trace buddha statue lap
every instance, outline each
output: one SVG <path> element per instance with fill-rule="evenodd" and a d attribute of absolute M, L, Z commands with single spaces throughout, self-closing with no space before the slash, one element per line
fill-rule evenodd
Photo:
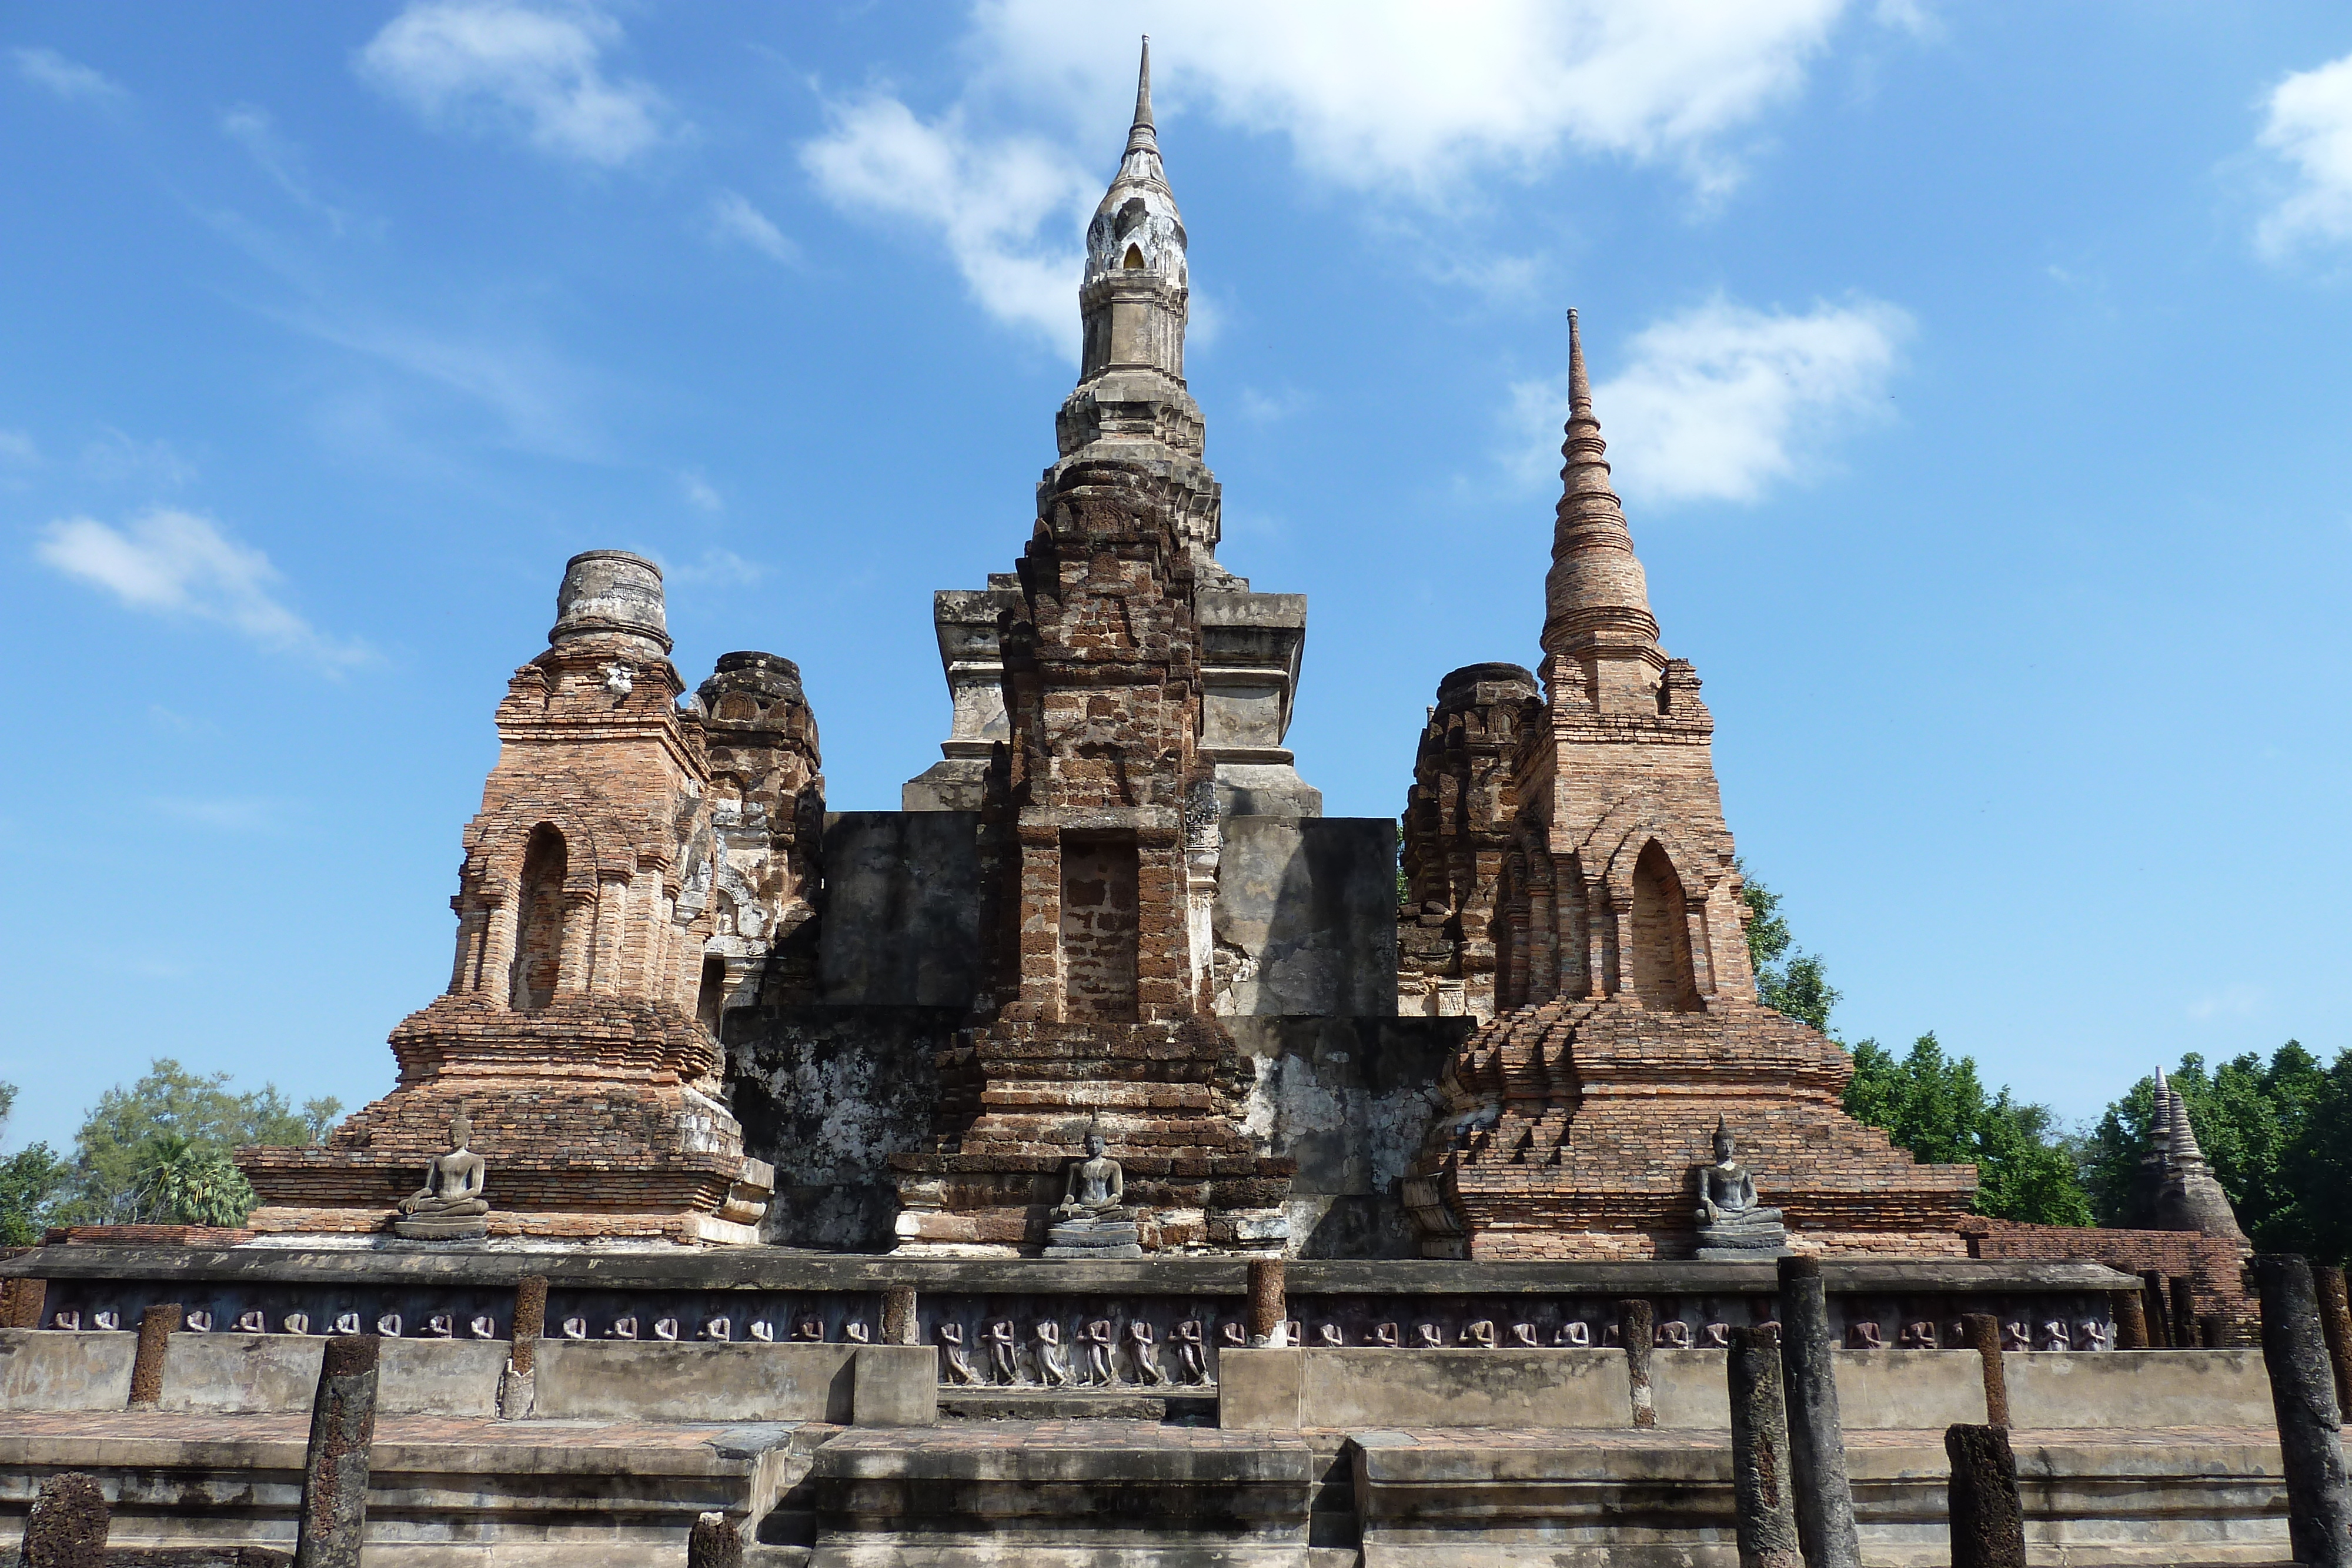
<path fill-rule="evenodd" d="M 1720 1116 L 1714 1136 L 1715 1163 L 1693 1166 L 1698 1193 L 1696 1259 L 1707 1261 L 1739 1261 L 1772 1259 L 1789 1250 L 1782 1210 L 1762 1206 L 1753 1175 L 1735 1158 L 1735 1139 Z"/>

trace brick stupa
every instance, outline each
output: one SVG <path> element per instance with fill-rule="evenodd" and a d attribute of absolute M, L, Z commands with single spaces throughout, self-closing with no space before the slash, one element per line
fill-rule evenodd
<path fill-rule="evenodd" d="M 1496 1016 L 1472 1033 L 1446 1073 L 1448 1103 L 1405 1189 L 1427 1255 L 1487 1259 L 1688 1258 L 1696 1246 L 1694 1166 L 1706 1163 L 1720 1116 L 1761 1189 L 1760 1203 L 1785 1210 L 1790 1249 L 1811 1252 L 1965 1256 L 1961 1228 L 1976 1182 L 1973 1166 L 1920 1165 L 1840 1109 L 1852 1062 L 1836 1042 L 1759 1003 L 1744 934 L 1748 916 L 1711 760 L 1712 723 L 1691 664 L 1666 656 L 1608 465 L 1572 314 L 1570 406 L 1543 636 L 1545 701 L 1521 733 L 1508 792 L 1517 808 L 1494 904 Z"/>
<path fill-rule="evenodd" d="M 1239 1118 L 1251 1071 L 1212 1007 L 1210 918 L 1218 860 L 1216 767 L 1203 748 L 1202 591 L 1239 582 L 1213 561 L 1219 489 L 1203 459 L 1203 422 L 1181 373 L 1187 303 L 1186 236 L 1160 162 L 1150 104 L 1147 56 L 1128 147 L 1088 231 L 1081 380 L 1056 420 L 1060 458 L 1040 480 L 1034 535 L 1017 567 L 1018 596 L 998 620 L 1009 744 L 995 745 L 981 801 L 982 873 L 992 888 L 982 925 L 993 981 L 970 1028 L 940 1062 L 940 1101 L 931 1148 L 891 1156 L 899 1191 L 898 1251 L 942 1256 L 1040 1253 L 1069 1167 L 1097 1128 L 1125 1171 L 1125 1196 L 1143 1251 L 1281 1250 L 1286 1232 L 1281 1207 L 1296 1162 L 1258 1155 Z"/>
<path fill-rule="evenodd" d="M 772 1187 L 772 1168 L 743 1155 L 741 1130 L 722 1098 L 719 1048 L 697 1007 L 707 988 L 711 1019 L 730 960 L 719 931 L 721 831 L 740 818 L 741 802 L 712 789 L 711 747 L 699 713 L 680 714 L 658 569 L 623 551 L 592 551 L 568 563 L 549 649 L 515 673 L 497 714 L 501 751 L 464 841 L 456 960 L 448 991 L 392 1032 L 399 1086 L 344 1122 L 320 1147 L 247 1147 L 237 1159 L 262 1201 L 247 1224 L 262 1234 L 389 1233 L 401 1198 L 418 1190 L 461 1108 L 472 1122 L 472 1149 L 485 1160 L 488 1236 L 752 1243 Z M 739 653 L 706 688 L 730 720 L 719 738 L 729 752 L 789 753 L 793 777 L 814 776 L 815 741 L 790 662 Z"/>

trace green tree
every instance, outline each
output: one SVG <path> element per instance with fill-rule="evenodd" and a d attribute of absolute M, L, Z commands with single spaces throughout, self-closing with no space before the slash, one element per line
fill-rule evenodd
<path fill-rule="evenodd" d="M 2167 1078 L 2186 1104 L 2199 1143 L 2250 1239 L 2264 1250 L 2307 1250 L 2315 1227 L 2340 1200 L 2340 1190 L 2308 1185 L 2323 1158 L 2316 1150 L 2294 1155 L 2322 1103 L 2352 1088 L 2352 1070 L 2340 1056 L 2336 1070 L 2326 1070 L 2298 1041 L 2288 1040 L 2265 1063 L 2257 1053 L 2244 1053 L 2209 1071 L 2201 1055 L 2189 1053 Z M 2152 1073 L 2107 1107 L 2084 1145 L 2085 1183 L 2102 1224 L 2144 1228 L 2153 1223 L 2152 1195 L 2142 1188 L 2139 1175 L 2155 1103 Z"/>
<path fill-rule="evenodd" d="M 1980 1215 L 2022 1222 L 2074 1226 L 2094 1224 L 2093 1208 L 2079 1177 L 2075 1156 L 2047 1106 L 2018 1102 L 2008 1086 L 1988 1096 L 1972 1057 L 1948 1058 L 1932 1032 L 1921 1036 L 1901 1061 L 1871 1039 L 1853 1047 L 1854 1072 L 1843 1102 L 1849 1115 L 1885 1131 L 1894 1143 L 1925 1162 L 1976 1164 L 1980 1177 L 1974 1207 Z"/>
<path fill-rule="evenodd" d="M 35 1244 L 48 1223 L 54 1200 L 66 1186 L 71 1168 L 44 1143 L 35 1143 L 0 1160 L 0 1247 L 22 1247 Z M 17 1092 L 16 1085 L 0 1082 L 0 1132 L 4 1132 Z"/>
<path fill-rule="evenodd" d="M 2296 1195 L 2295 1231 L 2290 1236 L 2282 1226 L 2278 1241 L 2263 1240 L 2260 1245 L 2303 1252 L 2315 1260 L 2341 1264 L 2352 1260 L 2352 1205 L 2345 1196 L 2352 1191 L 2352 1050 L 2340 1053 L 2324 1073 L 2280 1162 L 2281 1184 Z"/>
<path fill-rule="evenodd" d="M 78 1134 L 71 1192 L 58 1210 L 63 1223 L 239 1223 L 252 1207 L 253 1196 L 239 1176 L 231 1185 L 233 1150 L 247 1145 L 302 1145 L 319 1142 L 341 1108 L 333 1099 L 309 1100 L 297 1112 L 273 1084 L 240 1094 L 231 1092 L 229 1074 L 195 1075 L 172 1059 L 157 1059 L 136 1083 L 103 1093 Z M 199 1221 L 182 1217 L 198 1210 L 216 1217 L 235 1207 L 234 1218 Z"/>
<path fill-rule="evenodd" d="M 1743 879 L 1743 898 L 1752 914 L 1746 936 L 1760 998 L 1766 1006 L 1828 1034 L 1830 1015 L 1842 994 L 1827 983 L 1822 957 L 1793 949 L 1793 938 L 1784 916 L 1779 913 L 1780 897 L 1747 873 L 1743 863 L 1735 862 L 1735 869 Z"/>

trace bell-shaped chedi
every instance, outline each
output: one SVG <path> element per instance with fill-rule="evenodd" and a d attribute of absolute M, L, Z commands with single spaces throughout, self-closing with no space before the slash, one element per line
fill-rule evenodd
<path fill-rule="evenodd" d="M 1958 1227 L 1976 1185 L 1973 1166 L 1919 1165 L 1840 1109 L 1852 1062 L 1834 1041 L 1759 1003 L 1744 937 L 1748 915 L 1711 760 L 1712 725 L 1693 666 L 1663 652 L 1627 521 L 1614 492 L 1572 314 L 1570 400 L 1543 637 L 1544 714 L 1515 754 L 1509 791 L 1516 809 L 1493 897 L 1495 1018 L 1470 1036 L 1446 1074 L 1448 1103 L 1405 1189 L 1427 1255 L 1483 1258 L 1688 1258 L 1698 1245 L 1692 1172 L 1707 1164 L 1717 1126 L 1732 1127 L 1763 1203 L 1781 1211 L 1794 1249 L 1965 1255 Z"/>
<path fill-rule="evenodd" d="M 454 1123 L 468 1120 L 489 1237 L 664 1239 L 680 1243 L 753 1241 L 773 1184 L 771 1167 L 743 1155 L 740 1129 L 722 1099 L 719 1046 L 697 1011 L 702 988 L 725 984 L 730 955 L 716 952 L 722 846 L 702 716 L 678 707 L 685 688 L 669 658 L 660 574 L 651 562 L 617 551 L 594 551 L 568 563 L 548 650 L 515 673 L 497 715 L 501 750 L 463 845 L 456 957 L 447 992 L 392 1032 L 399 1086 L 351 1117 L 320 1147 L 242 1149 L 238 1162 L 262 1200 L 248 1224 L 262 1233 L 369 1233 L 394 1229 L 403 1199 L 438 1195 Z M 814 736 L 796 685 L 782 670 L 763 695 L 721 678 L 733 732 L 756 728 L 762 712 L 778 711 L 778 737 L 728 736 L 735 749 L 806 753 L 785 770 L 796 785 L 814 780 Z M 772 800 L 766 808 L 797 824 L 808 820 L 800 801 Z M 740 828 L 745 804 L 741 789 L 719 796 Z M 782 910 L 735 925 L 770 936 Z"/>
<path fill-rule="evenodd" d="M 2251 1248 L 2227 1195 L 2208 1163 L 2196 1136 L 2188 1106 L 2179 1093 L 2171 1088 L 2160 1067 L 2157 1074 L 2157 1109 L 2149 1141 L 2152 1158 L 2154 1225 L 2159 1229 L 2196 1232 Z"/>

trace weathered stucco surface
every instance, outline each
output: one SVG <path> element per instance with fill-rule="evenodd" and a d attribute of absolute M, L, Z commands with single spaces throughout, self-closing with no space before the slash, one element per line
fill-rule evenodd
<path fill-rule="evenodd" d="M 1231 1018 L 1227 1022 L 1256 1076 L 1246 1103 L 1245 1128 L 1267 1153 L 1297 1159 L 1299 1167 L 1286 1205 L 1294 1255 L 1310 1258 L 1414 1257 L 1416 1244 L 1397 1188 L 1443 1103 L 1436 1074 L 1475 1020 L 1465 1019 L 1370 1017 Z"/>

